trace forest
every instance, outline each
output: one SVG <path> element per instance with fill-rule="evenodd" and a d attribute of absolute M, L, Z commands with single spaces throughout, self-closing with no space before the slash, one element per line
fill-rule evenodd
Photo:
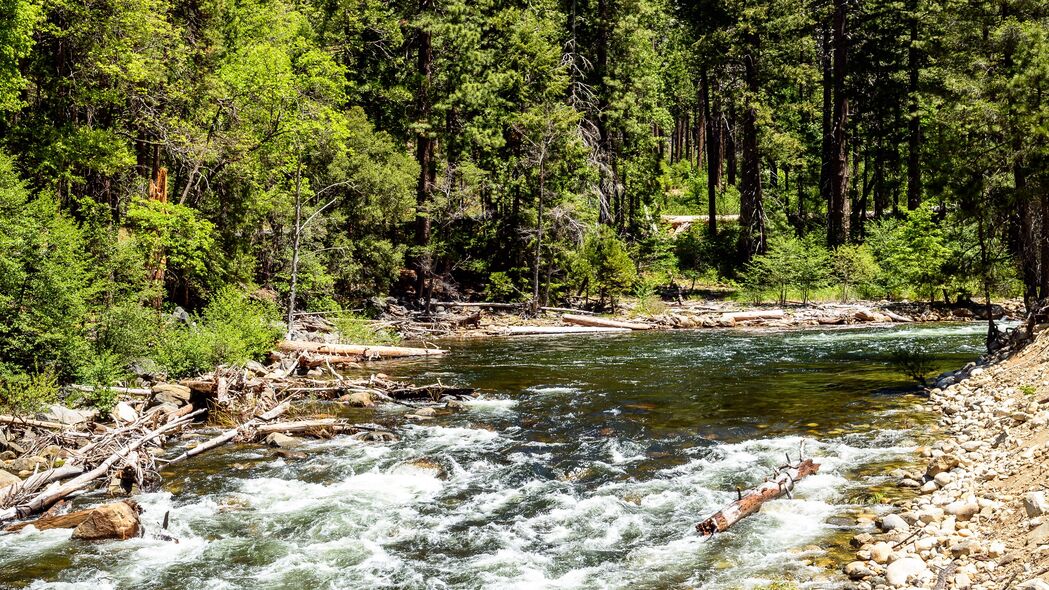
<path fill-rule="evenodd" d="M 1037 0 L 830 0 L 812 3 L 760 0 L 0 0 L 0 380 L 12 398 L 65 382 L 113 383 L 135 363 L 148 362 L 171 375 L 185 375 L 264 352 L 299 312 L 366 313 L 367 302 L 390 296 L 411 307 L 455 299 L 563 304 L 721 288 L 748 302 L 864 298 L 958 301 L 1022 297 L 1029 306 L 1049 295 L 1049 85 L 1049 4 Z M 695 222 L 670 228 L 666 216 L 689 216 Z"/>

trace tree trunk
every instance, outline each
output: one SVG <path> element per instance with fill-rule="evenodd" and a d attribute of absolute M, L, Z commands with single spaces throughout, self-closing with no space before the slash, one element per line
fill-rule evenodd
<path fill-rule="evenodd" d="M 819 464 L 814 463 L 812 459 L 806 459 L 795 466 L 778 469 L 774 478 L 753 489 L 746 492 L 738 492 L 737 500 L 728 505 L 716 513 L 696 525 L 696 531 L 705 536 L 711 536 L 717 533 L 723 532 L 744 518 L 757 512 L 764 502 L 778 498 L 784 495 L 790 495 L 797 481 L 818 472 Z"/>
<path fill-rule="evenodd" d="M 745 35 L 746 53 L 744 57 L 745 75 L 748 92 L 744 110 L 742 134 L 743 148 L 743 167 L 741 181 L 740 233 L 737 245 L 740 262 L 749 262 L 755 254 L 764 253 L 766 246 L 765 224 L 760 173 L 760 156 L 758 144 L 757 111 L 753 102 L 759 91 L 757 68 L 758 39 L 753 32 Z"/>
<path fill-rule="evenodd" d="M 922 203 L 922 185 L 920 165 L 921 123 L 919 113 L 919 65 L 920 55 L 918 46 L 919 40 L 919 25 L 917 11 L 918 0 L 909 0 L 910 41 L 908 51 L 909 97 L 908 146 L 908 179 L 907 198 L 909 210 L 917 209 Z"/>
<path fill-rule="evenodd" d="M 430 31 L 420 27 L 418 34 L 417 68 L 420 81 L 417 97 L 418 120 L 420 124 L 417 137 L 416 156 L 420 168 L 417 186 L 416 203 L 415 232 L 414 241 L 417 251 L 414 256 L 414 268 L 416 272 L 416 300 L 420 300 L 427 290 L 426 286 L 432 263 L 428 250 L 430 244 L 432 195 L 436 179 L 435 140 L 430 129 L 431 125 L 432 99 L 430 95 L 433 75 L 433 58 L 432 35 Z M 432 0 L 419 0 L 419 14 L 425 14 L 432 9 Z"/>
<path fill-rule="evenodd" d="M 847 22 L 848 0 L 834 0 L 833 33 L 833 118 L 831 127 L 830 150 L 830 187 L 828 209 L 828 246 L 832 248 L 845 243 L 849 237 L 849 202 L 847 193 L 848 179 L 848 159 L 847 130 L 849 107 L 845 87 L 848 51 Z"/>
<path fill-rule="evenodd" d="M 707 128 L 707 184 L 708 218 L 708 235 L 714 238 L 717 234 L 717 217 L 716 200 L 717 188 L 720 182 L 720 165 L 719 161 L 720 143 L 720 134 L 718 126 L 712 114 L 709 78 L 707 70 L 703 69 L 701 76 L 704 115 Z"/>

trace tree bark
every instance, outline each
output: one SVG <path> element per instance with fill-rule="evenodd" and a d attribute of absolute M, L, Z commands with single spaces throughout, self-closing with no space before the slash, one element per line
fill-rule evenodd
<path fill-rule="evenodd" d="M 421 300 L 427 291 L 426 287 L 432 264 L 428 250 L 430 243 L 432 194 L 436 180 L 435 141 L 431 129 L 432 102 L 431 89 L 433 74 L 433 56 L 432 35 L 430 31 L 421 27 L 418 32 L 417 72 L 420 79 L 417 97 L 417 119 L 419 123 L 419 130 L 417 135 L 416 156 L 420 168 L 417 186 L 415 228 L 414 242 L 417 249 L 414 256 L 414 269 L 416 273 L 416 301 Z M 432 0 L 419 0 L 419 14 L 424 14 L 432 9 Z"/>
<path fill-rule="evenodd" d="M 909 211 L 916 209 L 921 206 L 923 189 L 920 165 L 921 133 L 921 123 L 919 113 L 919 96 L 920 54 L 918 46 L 919 39 L 918 0 L 909 0 L 909 7 L 910 41 L 908 50 L 909 90 L 908 153 L 908 179 L 907 198 Z"/>
<path fill-rule="evenodd" d="M 833 31 L 833 108 L 829 154 L 830 158 L 829 167 L 828 237 L 827 242 L 829 247 L 833 248 L 845 243 L 849 239 L 850 205 L 847 193 L 848 181 L 848 160 L 847 129 L 849 110 L 848 100 L 845 90 L 848 50 L 847 22 L 848 0 L 834 0 Z"/>
<path fill-rule="evenodd" d="M 714 238 L 717 234 L 717 217 L 716 200 L 717 188 L 720 183 L 720 165 L 719 160 L 720 144 L 720 133 L 712 113 L 709 76 L 708 71 L 704 68 L 701 75 L 701 83 L 703 98 L 703 106 L 705 121 L 707 128 L 707 194 L 708 216 L 708 235 Z"/>
<path fill-rule="evenodd" d="M 795 466 L 786 468 L 782 471 L 778 471 L 774 478 L 755 488 L 746 492 L 739 492 L 738 499 L 696 525 L 696 531 L 705 536 L 709 536 L 723 532 L 744 518 L 758 511 L 763 503 L 791 493 L 797 481 L 818 472 L 819 464 L 814 463 L 812 459 L 806 459 Z"/>
<path fill-rule="evenodd" d="M 760 175 L 760 156 L 758 143 L 757 110 L 754 104 L 759 90 L 757 56 L 759 45 L 758 39 L 754 33 L 747 33 L 744 40 L 746 51 L 744 59 L 747 94 L 744 110 L 742 131 L 743 151 L 743 166 L 741 180 L 740 234 L 737 244 L 738 255 L 741 262 L 749 262 L 755 254 L 763 253 L 766 248 L 766 240 L 762 190 Z"/>

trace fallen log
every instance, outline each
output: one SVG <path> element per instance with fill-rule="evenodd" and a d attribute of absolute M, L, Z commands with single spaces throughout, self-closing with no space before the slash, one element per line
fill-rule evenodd
<path fill-rule="evenodd" d="M 588 315 L 596 315 L 596 312 L 585 310 L 573 309 L 569 308 L 553 307 L 540 307 L 539 309 L 544 312 L 563 313 L 577 314 Z"/>
<path fill-rule="evenodd" d="M 389 358 L 443 355 L 445 350 L 415 347 L 379 346 L 335 344 L 285 340 L 278 343 L 278 349 L 284 352 L 305 352 L 326 355 L 336 355 L 369 358 Z"/>
<path fill-rule="evenodd" d="M 191 422 L 193 417 L 205 410 L 198 410 L 177 421 L 168 423 L 154 430 L 148 432 L 111 455 L 96 467 L 90 471 L 83 473 L 55 489 L 48 488 L 26 503 L 0 511 L 0 522 L 21 518 L 25 518 L 42 510 L 71 494 L 85 488 L 99 478 L 104 477 L 115 463 L 147 443 L 152 441 L 170 431 Z"/>
<path fill-rule="evenodd" d="M 180 455 L 165 463 L 170 465 L 187 459 L 223 445 L 229 442 L 263 422 L 272 420 L 285 412 L 290 406 L 290 400 L 286 400 L 273 408 L 259 415 L 253 419 L 236 428 L 230 429 L 186 451 Z"/>
<path fill-rule="evenodd" d="M 314 430 L 331 430 L 335 432 L 343 432 L 355 430 L 354 426 L 344 420 L 332 418 L 319 419 L 256 425 L 255 431 L 260 435 L 266 435 L 274 433 L 299 433 Z"/>
<path fill-rule="evenodd" d="M 630 322 L 598 317 L 591 317 L 569 314 L 562 315 L 562 320 L 566 323 L 580 326 L 614 328 L 622 328 L 630 330 L 648 330 L 653 327 L 649 324 L 634 322 Z"/>
<path fill-rule="evenodd" d="M 101 390 L 108 390 L 117 393 L 135 396 L 148 396 L 152 395 L 151 389 L 145 388 L 109 387 L 103 388 L 74 384 L 67 386 L 69 389 L 82 392 L 92 393 Z"/>
<path fill-rule="evenodd" d="M 726 321 L 735 322 L 757 320 L 772 320 L 785 318 L 785 312 L 780 308 L 775 310 L 760 310 L 744 312 L 734 312 L 722 314 L 721 318 Z"/>
<path fill-rule="evenodd" d="M 599 327 L 571 326 L 510 326 L 505 328 L 505 333 L 511 335 L 549 335 L 603 333 L 618 333 L 629 332 L 632 330 L 625 328 Z"/>
<path fill-rule="evenodd" d="M 778 470 L 772 478 L 756 488 L 743 492 L 738 492 L 738 499 L 696 525 L 697 532 L 708 537 L 724 531 L 742 519 L 758 511 L 763 503 L 785 495 L 789 496 L 797 481 L 818 472 L 820 466 L 811 459 L 807 459 L 794 466 L 787 466 Z"/>
<path fill-rule="evenodd" d="M 76 528 L 90 516 L 94 509 L 87 509 L 57 516 L 45 516 L 35 521 L 17 523 L 4 528 L 4 532 L 16 532 L 31 525 L 41 531 L 51 529 Z"/>
<path fill-rule="evenodd" d="M 16 502 L 19 497 L 24 497 L 53 482 L 65 480 L 83 473 L 84 468 L 77 465 L 70 465 L 56 468 L 34 474 L 21 482 L 0 488 L 0 508 L 5 508 Z"/>
<path fill-rule="evenodd" d="M 26 418 L 18 416 L 4 415 L 0 415 L 0 424 L 4 424 L 24 426 L 42 428 L 52 430 L 70 430 L 72 425 L 57 422 L 45 421 Z M 89 436 L 83 433 L 75 433 L 74 435 L 79 434 L 83 436 Z"/>

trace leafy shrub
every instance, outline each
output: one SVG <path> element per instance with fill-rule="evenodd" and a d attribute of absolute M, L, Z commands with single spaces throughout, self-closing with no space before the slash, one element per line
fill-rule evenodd
<path fill-rule="evenodd" d="M 933 370 L 933 356 L 925 350 L 915 345 L 903 345 L 890 352 L 889 362 L 897 371 L 912 379 L 921 386 L 926 386 L 928 376 Z"/>
<path fill-rule="evenodd" d="M 858 245 L 846 244 L 838 247 L 833 253 L 832 258 L 833 275 L 841 288 L 841 302 L 848 302 L 851 289 L 871 283 L 878 275 L 880 269 L 870 248 L 865 245 Z"/>
<path fill-rule="evenodd" d="M 350 313 L 336 316 L 333 320 L 341 342 L 350 344 L 380 345 L 397 343 L 399 339 L 396 333 L 386 329 L 378 329 L 366 318 Z"/>
<path fill-rule="evenodd" d="M 116 353 L 104 350 L 90 358 L 80 370 L 79 378 L 82 384 L 94 387 L 93 391 L 79 391 L 75 394 L 74 401 L 97 409 L 102 412 L 109 412 L 117 402 L 117 393 L 112 388 L 127 377 L 121 357 Z"/>
<path fill-rule="evenodd" d="M 39 410 L 57 401 L 59 392 L 57 375 L 49 368 L 41 372 L 25 373 L 15 373 L 7 372 L 4 367 L 0 366 L 0 407 L 4 412 L 19 415 L 28 414 Z"/>
<path fill-rule="evenodd" d="M 786 304 L 788 287 L 798 287 L 803 295 L 803 300 L 806 304 L 811 291 L 826 285 L 830 274 L 829 254 L 823 246 L 812 239 L 801 240 L 789 235 L 773 237 L 770 241 L 767 253 L 756 257 L 747 267 L 744 277 L 745 291 L 752 294 L 767 290 L 775 290 L 780 304 Z"/>
<path fill-rule="evenodd" d="M 157 363 L 167 371 L 169 376 L 176 377 L 212 370 L 218 364 L 243 364 L 250 360 L 261 358 L 271 348 L 282 333 L 276 306 L 270 303 L 251 299 L 242 291 L 233 287 L 226 287 L 218 291 L 199 316 L 195 317 L 189 325 L 179 324 L 167 324 L 154 355 Z"/>

